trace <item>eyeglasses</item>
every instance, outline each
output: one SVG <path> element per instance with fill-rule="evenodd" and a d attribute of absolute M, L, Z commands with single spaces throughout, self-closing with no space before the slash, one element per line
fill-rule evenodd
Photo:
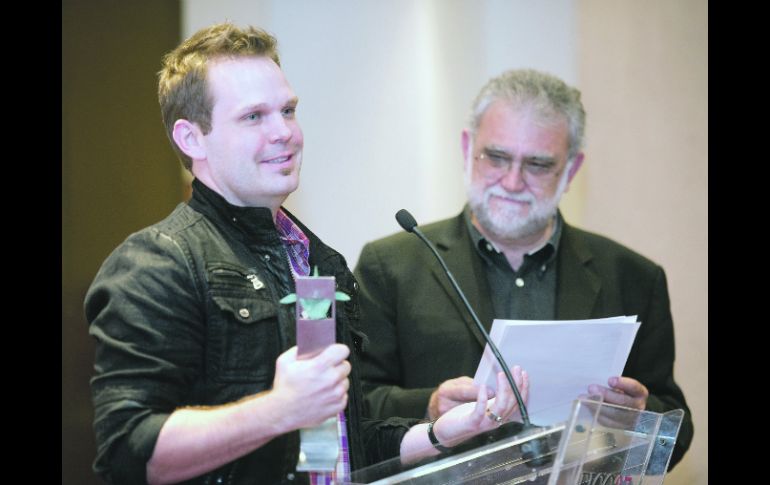
<path fill-rule="evenodd" d="M 556 159 L 549 157 L 540 157 L 535 156 L 520 159 L 518 168 L 523 179 L 529 184 L 541 184 L 549 180 L 558 173 Z M 510 154 L 504 151 L 486 148 L 474 158 L 479 162 L 478 166 L 481 173 L 486 179 L 497 179 L 502 177 L 508 173 L 515 162 L 514 157 Z"/>

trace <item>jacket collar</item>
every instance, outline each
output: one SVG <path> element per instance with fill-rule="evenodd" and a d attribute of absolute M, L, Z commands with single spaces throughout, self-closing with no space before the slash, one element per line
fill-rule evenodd
<path fill-rule="evenodd" d="M 557 272 L 556 319 L 586 319 L 592 317 L 602 286 L 602 280 L 593 268 L 592 262 L 594 255 L 579 234 L 579 230 L 564 223 L 562 239 L 557 257 Z"/>
<path fill-rule="evenodd" d="M 263 244 L 280 244 L 280 237 L 276 228 L 270 209 L 265 207 L 241 207 L 230 204 L 226 199 L 197 179 L 192 182 L 193 193 L 189 203 L 190 207 L 201 213 L 218 226 L 229 232 L 234 233 L 248 245 Z M 285 208 L 281 206 L 281 210 L 297 224 L 310 241 L 310 265 L 311 269 L 317 264 L 322 275 L 329 275 L 329 271 L 341 264 L 346 266 L 344 258 L 337 252 L 327 246 L 295 216 Z"/>
<path fill-rule="evenodd" d="M 557 274 L 556 319 L 590 319 L 601 289 L 601 280 L 591 267 L 593 254 L 580 237 L 577 230 L 562 220 L 562 231 L 557 252 Z M 494 316 L 490 290 L 481 259 L 473 247 L 473 243 L 461 213 L 438 231 L 425 230 L 427 237 L 433 239 L 439 252 L 445 260 L 448 267 L 487 331 L 490 330 Z M 435 264 L 431 266 L 434 276 L 453 301 L 457 310 L 480 345 L 484 346 L 486 342 L 439 265 Z"/>
<path fill-rule="evenodd" d="M 481 259 L 473 249 L 473 243 L 461 213 L 446 225 L 446 230 L 431 234 L 431 230 L 426 230 L 428 238 L 433 237 L 438 251 L 444 259 L 448 268 L 465 294 L 470 305 L 475 311 L 484 328 L 489 332 L 493 318 L 493 310 L 490 290 Z M 445 274 L 439 265 L 435 263 L 432 267 L 434 276 L 442 287 L 448 294 L 471 332 L 482 347 L 487 343 Z"/>
<path fill-rule="evenodd" d="M 280 241 L 270 209 L 266 207 L 241 207 L 230 204 L 226 199 L 197 179 L 192 182 L 192 196 L 189 202 L 190 207 L 201 213 L 216 224 L 228 232 L 238 234 L 240 238 L 251 243 L 279 243 Z"/>

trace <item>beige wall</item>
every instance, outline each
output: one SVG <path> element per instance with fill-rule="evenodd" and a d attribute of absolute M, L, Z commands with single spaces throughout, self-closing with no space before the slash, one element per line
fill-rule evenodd
<path fill-rule="evenodd" d="M 393 217 L 398 210 L 407 207 L 421 224 L 458 214 L 465 200 L 460 135 L 466 124 L 472 99 L 487 79 L 507 69 L 522 67 L 545 69 L 573 83 L 576 77 L 574 43 L 575 16 L 573 0 L 526 1 L 492 0 L 326 0 L 320 3 L 312 0 L 223 0 L 207 2 L 183 1 L 183 35 L 189 35 L 205 25 L 229 19 L 239 24 L 257 24 L 278 36 L 282 67 L 300 100 L 297 115 L 305 135 L 301 188 L 287 199 L 286 206 L 328 244 L 342 253 L 352 268 L 366 242 L 401 230 Z"/>
<path fill-rule="evenodd" d="M 581 0 L 578 4 L 578 73 L 588 115 L 586 162 L 575 195 L 581 198 L 583 226 L 611 237 L 635 249 L 663 266 L 667 272 L 677 343 L 676 379 L 683 388 L 695 420 L 694 441 L 688 454 L 666 480 L 666 485 L 703 484 L 708 483 L 708 274 L 707 170 L 708 152 L 708 60 L 707 23 L 708 9 L 706 0 L 676 0 L 631 1 Z"/>

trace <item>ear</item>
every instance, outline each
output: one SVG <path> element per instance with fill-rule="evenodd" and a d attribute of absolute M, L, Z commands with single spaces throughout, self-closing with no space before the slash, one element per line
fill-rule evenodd
<path fill-rule="evenodd" d="M 185 119 L 180 119 L 175 122 L 172 133 L 174 141 L 181 151 L 193 160 L 205 159 L 206 155 L 205 148 L 203 144 L 203 134 L 197 124 L 191 122 Z"/>
<path fill-rule="evenodd" d="M 470 153 L 471 147 L 471 135 L 467 129 L 462 130 L 461 143 L 464 161 L 463 166 L 465 171 L 467 171 L 469 166 L 470 158 L 473 155 Z"/>
<path fill-rule="evenodd" d="M 584 160 L 584 152 L 579 152 L 575 157 L 573 162 L 569 168 L 567 185 L 564 191 L 565 193 L 569 191 L 570 184 L 581 166 Z"/>

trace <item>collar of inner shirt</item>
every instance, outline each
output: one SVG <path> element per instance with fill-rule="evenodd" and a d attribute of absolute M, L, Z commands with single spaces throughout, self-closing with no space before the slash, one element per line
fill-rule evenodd
<path fill-rule="evenodd" d="M 546 266 L 555 258 L 556 251 L 560 240 L 563 222 L 561 214 L 557 210 L 554 223 L 554 229 L 549 239 L 540 246 L 528 252 L 525 258 L 533 258 L 541 265 L 541 272 L 545 270 Z M 502 255 L 501 250 L 491 241 L 486 238 L 472 223 L 472 214 L 469 206 L 466 204 L 463 211 L 463 216 L 467 226 L 474 245 L 481 254 L 486 257 L 488 254 L 493 252 L 498 255 Z"/>

